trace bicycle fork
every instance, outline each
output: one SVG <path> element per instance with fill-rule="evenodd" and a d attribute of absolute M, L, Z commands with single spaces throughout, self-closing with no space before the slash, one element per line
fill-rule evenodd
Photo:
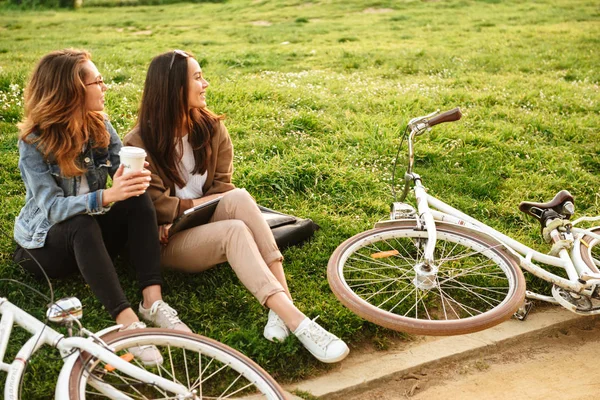
<path fill-rule="evenodd" d="M 427 239 L 423 253 L 424 262 L 414 265 L 415 275 L 413 282 L 415 286 L 421 289 L 433 289 L 437 284 L 437 279 L 438 267 L 434 262 L 434 254 L 437 238 L 437 234 L 435 222 L 432 214 L 429 208 L 427 200 L 426 189 L 422 184 L 419 176 L 414 173 L 414 189 L 416 200 L 418 213 L 416 217 L 417 225 L 417 229 L 427 230 Z"/>

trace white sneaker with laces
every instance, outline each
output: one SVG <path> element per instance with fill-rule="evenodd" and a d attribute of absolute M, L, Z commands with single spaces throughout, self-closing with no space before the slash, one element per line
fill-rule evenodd
<path fill-rule="evenodd" d="M 153 345 L 142 345 L 128 348 L 127 351 L 133 355 L 139 361 L 146 366 L 154 366 L 161 365 L 164 361 L 162 356 L 157 348 Z M 120 331 L 125 331 L 137 329 L 142 329 L 147 327 L 143 322 L 138 321 L 131 324 L 125 328 L 120 329 Z"/>
<path fill-rule="evenodd" d="M 288 328 L 283 321 L 274 311 L 270 309 L 268 315 L 268 320 L 263 333 L 264 337 L 268 340 L 273 342 L 276 341 L 282 342 L 288 337 L 290 332 Z"/>
<path fill-rule="evenodd" d="M 139 308 L 140 317 L 158 327 L 176 330 L 186 332 L 192 332 L 191 329 L 180 320 L 176 311 L 165 302 L 162 300 L 156 300 L 149 309 L 143 308 L 143 302 L 140 303 Z"/>
<path fill-rule="evenodd" d="M 293 333 L 310 353 L 320 361 L 326 363 L 333 363 L 343 360 L 349 353 L 349 347 L 340 339 L 326 330 L 315 322 L 318 317 L 313 320 L 305 318 Z"/>

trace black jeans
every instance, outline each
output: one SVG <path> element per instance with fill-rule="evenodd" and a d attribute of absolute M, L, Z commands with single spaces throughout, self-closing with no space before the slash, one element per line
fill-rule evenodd
<path fill-rule="evenodd" d="M 52 226 L 48 234 L 43 248 L 29 249 L 30 256 L 26 250 L 18 246 L 14 256 L 15 261 L 37 277 L 42 278 L 43 274 L 31 256 L 36 259 L 50 278 L 61 278 L 78 271 L 113 318 L 130 306 L 121 287 L 112 260 L 128 245 L 130 261 L 135 271 L 140 290 L 152 285 L 163 285 L 160 270 L 160 248 L 155 211 L 149 195 L 146 193 L 138 197 L 134 197 L 115 203 L 107 213 L 100 215 L 79 215 Z"/>

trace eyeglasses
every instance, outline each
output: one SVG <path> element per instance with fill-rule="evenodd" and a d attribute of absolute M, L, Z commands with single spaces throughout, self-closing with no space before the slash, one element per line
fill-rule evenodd
<path fill-rule="evenodd" d="M 86 86 L 94 85 L 95 84 L 100 86 L 100 85 L 104 84 L 103 78 L 101 75 L 96 81 L 84 84 Z"/>
<path fill-rule="evenodd" d="M 173 66 L 175 60 L 175 56 L 178 55 L 179 55 L 185 58 L 189 58 L 190 57 L 185 51 L 176 49 L 172 51 L 173 52 L 169 67 L 169 70 L 171 70 Z"/>

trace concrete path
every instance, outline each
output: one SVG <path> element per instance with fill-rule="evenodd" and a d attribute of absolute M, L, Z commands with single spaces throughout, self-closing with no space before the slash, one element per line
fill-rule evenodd
<path fill-rule="evenodd" d="M 388 351 L 366 352 L 352 352 L 348 358 L 339 364 L 337 369 L 318 377 L 286 386 L 285 389 L 291 392 L 298 390 L 320 398 L 334 397 L 373 385 L 379 380 L 385 380 L 406 374 L 433 363 L 466 357 L 474 353 L 489 350 L 501 344 L 509 346 L 511 341 L 553 330 L 584 323 L 592 317 L 582 317 L 558 307 L 533 309 L 526 321 L 512 319 L 492 328 L 479 332 L 465 335 L 445 337 L 431 337 L 417 336 L 413 342 L 403 343 L 399 346 Z M 290 399 L 300 399 L 299 397 L 291 395 Z"/>

